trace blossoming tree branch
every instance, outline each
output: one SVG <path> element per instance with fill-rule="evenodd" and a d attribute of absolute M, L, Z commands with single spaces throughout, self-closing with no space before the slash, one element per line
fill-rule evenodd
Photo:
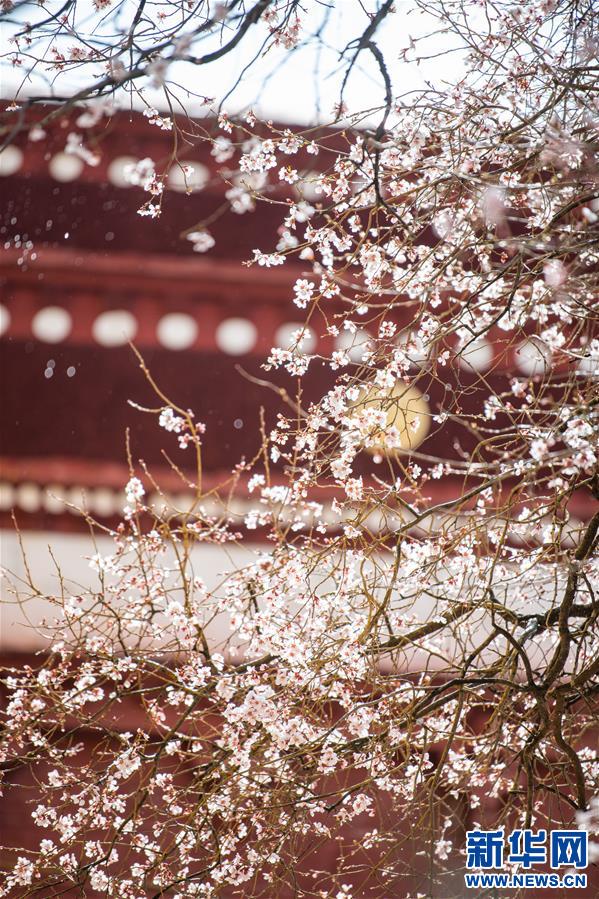
<path fill-rule="evenodd" d="M 278 392 L 282 410 L 274 422 L 255 421 L 256 457 L 241 460 L 222 489 L 222 516 L 206 514 L 201 451 L 212 435 L 136 356 L 157 397 L 150 414 L 164 431 L 165 450 L 180 445 L 189 458 L 181 479 L 195 494 L 190 508 L 164 511 L 148 499 L 153 474 L 131 457 L 127 501 L 111 555 L 93 556 L 89 588 L 70 588 L 67 571 L 45 629 L 50 646 L 34 668 L 7 671 L 2 765 L 11 790 L 13 771 L 26 765 L 40 784 L 28 807 L 41 833 L 38 849 L 11 853 L 0 895 L 141 897 L 292 896 L 454 896 L 450 875 L 463 866 L 464 830 L 569 825 L 599 833 L 597 737 L 599 678 L 597 563 L 599 478 L 597 469 L 599 240 L 599 17 L 593 0 L 353 2 L 354 35 L 335 51 L 336 101 L 310 126 L 287 128 L 248 107 L 232 111 L 209 67 L 229 58 L 238 85 L 255 64 L 265 67 L 265 82 L 286 59 L 328 49 L 326 21 L 342 4 L 293 0 L 154 2 L 8 2 L 2 15 L 12 36 L 5 58 L 19 78 L 1 121 L 4 147 L 23 134 L 42 142 L 53 120 L 69 116 L 64 149 L 94 166 L 113 110 L 136 102 L 150 122 L 173 136 L 169 164 L 148 158 L 131 167 L 128 178 L 146 191 L 139 227 L 159 228 L 167 169 L 179 163 L 182 148 L 208 142 L 226 185 L 226 203 L 211 217 L 245 214 L 268 202 L 281 214 L 276 233 L 259 233 L 249 266 L 287 266 L 299 272 L 289 297 L 303 321 L 288 347 L 274 347 L 264 362 L 263 389 Z M 266 536 L 263 549 L 209 590 L 191 560 L 194 545 L 236 543 L 258 527 Z M 398 57 L 408 66 L 436 58 L 436 77 L 406 91 L 396 77 Z M 198 253 L 211 253 L 211 221 L 189 217 L 180 230 Z M 361 66 L 373 77 L 371 104 L 354 109 L 351 84 Z M 413 38 L 395 24 L 404 7 L 426 14 L 430 29 Z M 226 498 L 242 488 L 255 501 L 241 526 L 229 514 Z M 303 379 L 316 368 L 329 378 L 320 396 L 307 398 Z M 435 35 L 459 55 L 459 73 L 448 78 Z M 93 763 L 80 764 L 80 734 L 96 739 Z M 33 579 L 13 585 L 21 603 L 40 593 Z M 120 709 L 129 700 L 139 709 L 133 726 L 122 729 Z M 331 353 L 311 353 L 312 335 L 330 339 Z M 326 851 L 337 861 L 332 875 L 321 858 Z M 582 496 L 591 514 L 574 514 Z"/>

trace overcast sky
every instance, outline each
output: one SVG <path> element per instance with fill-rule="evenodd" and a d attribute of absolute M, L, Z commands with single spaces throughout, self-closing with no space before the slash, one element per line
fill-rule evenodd
<path fill-rule="evenodd" d="M 339 96 L 343 70 L 340 54 L 349 42 L 364 31 L 369 21 L 358 0 L 337 0 L 322 33 L 324 43 L 319 49 L 314 42 L 291 52 L 282 48 L 273 48 L 263 57 L 254 62 L 236 87 L 235 82 L 246 65 L 258 54 L 267 32 L 264 25 L 253 26 L 239 46 L 224 58 L 208 66 L 196 67 L 180 62 L 169 68 L 169 79 L 181 86 L 176 92 L 189 111 L 198 112 L 199 103 L 186 95 L 186 89 L 219 99 L 235 88 L 225 102 L 225 110 L 235 112 L 250 107 L 261 116 L 300 124 L 330 120 Z M 426 34 L 439 25 L 430 17 L 415 9 L 411 0 L 398 0 L 395 14 L 388 17 L 377 33 L 377 42 L 385 56 L 395 95 L 424 87 L 427 80 L 440 87 L 441 82 L 456 80 L 462 69 L 462 55 L 451 51 L 450 38 L 437 33 L 426 42 L 427 51 L 436 57 L 422 62 L 400 60 L 401 51 L 410 45 L 410 38 Z M 382 105 L 384 95 L 382 80 L 371 54 L 363 51 L 352 73 L 344 96 L 351 113 Z M 72 73 L 61 73 L 54 83 L 54 92 L 63 94 L 89 82 L 89 68 L 84 75 L 82 69 Z M 317 0 L 311 0 L 303 20 L 307 32 L 312 32 L 322 23 L 326 7 Z M 23 79 L 23 69 L 4 68 L 1 91 L 5 97 L 12 97 Z M 52 93 L 52 87 L 42 70 L 22 86 L 23 93 Z M 21 18 L 33 21 L 49 13 L 51 4 L 47 2 L 42 9 L 37 4 L 24 8 Z M 145 86 L 144 95 L 153 106 L 164 107 L 164 97 L 160 91 Z M 89 29 L 89 12 L 92 6 L 79 0 L 80 20 Z M 9 27 L 5 25 L 1 36 L 4 52 L 8 47 Z M 371 1 L 365 6 L 373 11 L 379 4 Z"/>

